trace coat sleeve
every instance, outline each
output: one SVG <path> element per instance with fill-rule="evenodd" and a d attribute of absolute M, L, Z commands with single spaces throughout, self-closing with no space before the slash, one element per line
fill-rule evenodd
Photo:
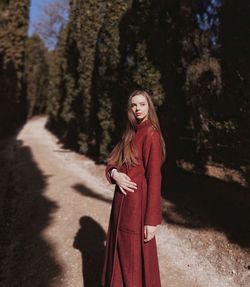
<path fill-rule="evenodd" d="M 145 174 L 147 182 L 147 200 L 146 211 L 144 221 L 145 219 L 144 225 L 150 225 L 155 226 L 161 224 L 162 219 L 161 204 L 161 178 L 162 180 L 161 172 L 162 158 L 163 160 L 161 145 L 161 140 L 159 132 L 155 130 L 150 130 L 147 134 L 143 144 L 143 157 L 145 170 Z"/>
<path fill-rule="evenodd" d="M 114 168 L 118 169 L 119 168 L 115 165 L 107 164 L 105 171 L 105 174 L 107 179 L 110 184 L 115 184 L 116 182 L 111 176 L 111 170 Z"/>

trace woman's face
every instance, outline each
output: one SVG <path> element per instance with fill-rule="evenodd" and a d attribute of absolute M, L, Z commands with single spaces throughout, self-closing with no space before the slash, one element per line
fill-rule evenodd
<path fill-rule="evenodd" d="M 149 108 L 148 103 L 146 97 L 141 94 L 140 94 L 133 96 L 131 100 L 131 107 L 134 114 L 137 120 L 140 122 L 144 120 L 148 119 L 148 114 Z"/>

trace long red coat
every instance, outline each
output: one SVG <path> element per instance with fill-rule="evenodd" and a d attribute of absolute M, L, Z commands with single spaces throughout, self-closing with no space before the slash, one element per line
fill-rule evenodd
<path fill-rule="evenodd" d="M 161 167 L 163 159 L 159 132 L 152 126 L 148 119 L 138 125 L 133 141 L 134 146 L 136 147 L 139 155 L 139 165 L 132 167 L 128 167 L 125 163 L 121 167 L 108 164 L 106 168 L 106 175 L 108 182 L 115 185 L 115 181 L 110 177 L 109 171 L 114 167 L 128 175 L 132 181 L 137 183 L 137 188 L 132 192 L 127 191 L 127 195 L 124 195 L 116 184 L 109 222 L 104 263 L 102 277 L 102 286 L 109 287 L 161 287 L 156 241 L 155 237 L 148 242 L 144 242 L 144 225 L 160 225 L 162 220 L 161 207 Z"/>

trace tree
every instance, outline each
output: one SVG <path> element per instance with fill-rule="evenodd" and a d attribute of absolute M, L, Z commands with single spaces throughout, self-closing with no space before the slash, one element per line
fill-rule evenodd
<path fill-rule="evenodd" d="M 44 114 L 46 109 L 48 88 L 48 71 L 47 54 L 47 50 L 44 45 L 44 44 L 39 35 L 34 34 L 27 41 L 26 73 L 27 81 L 27 89 L 28 111 L 28 117 L 38 114 Z"/>
<path fill-rule="evenodd" d="M 0 114 L 1 127 L 0 134 L 12 130 L 12 128 L 26 120 L 27 112 L 26 92 L 25 63 L 26 46 L 28 24 L 29 0 L 23 1 L 19 0 L 17 1 L 7 1 L 1 2 L 0 23 L 0 58 L 1 64 L 0 68 L 1 72 L 0 81 L 1 85 Z"/>
<path fill-rule="evenodd" d="M 118 80 L 119 76 L 119 70 L 121 57 L 119 48 L 120 44 L 120 34 L 119 25 L 122 18 L 128 9 L 130 1 L 121 1 L 107 1 L 106 11 L 103 23 L 99 32 L 96 46 L 95 67 L 94 76 L 92 82 L 93 97 L 96 103 L 95 108 L 97 117 L 92 119 L 96 122 L 96 139 L 97 151 L 100 161 L 104 161 L 109 153 L 110 148 L 117 138 L 115 130 L 119 130 L 121 115 L 124 115 L 126 106 L 121 106 L 123 94 L 121 92 L 123 87 L 120 84 Z"/>
<path fill-rule="evenodd" d="M 250 46 L 249 42 L 250 32 L 250 3 L 242 0 L 236 1 L 229 0 L 227 1 L 222 1 L 221 18 L 221 22 L 219 42 L 221 44 L 220 53 L 223 75 L 223 102 L 221 102 L 222 119 L 223 121 L 218 127 L 220 128 L 219 139 L 223 140 L 224 144 L 230 146 L 227 157 L 223 160 L 231 167 L 238 169 L 245 178 L 247 183 L 250 184 L 250 160 L 249 156 L 250 144 L 250 101 L 249 97 L 250 83 L 250 72 L 249 68 L 250 64 Z"/>

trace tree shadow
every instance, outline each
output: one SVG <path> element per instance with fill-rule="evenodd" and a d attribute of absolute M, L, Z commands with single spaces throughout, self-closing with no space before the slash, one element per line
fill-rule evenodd
<path fill-rule="evenodd" d="M 174 205 L 170 207 L 164 212 L 164 218 L 167 223 L 182 226 L 186 228 L 199 229 L 209 228 L 214 229 L 225 234 L 230 241 L 237 244 L 241 247 L 246 248 L 250 248 L 250 234 L 249 230 L 250 222 L 250 190 L 243 187 L 235 183 L 227 183 L 218 179 L 203 175 L 192 174 L 192 173 L 181 170 L 180 173 L 180 181 L 173 186 L 168 188 L 165 198 Z"/>
<path fill-rule="evenodd" d="M 41 286 L 52 286 L 53 280 L 58 277 L 62 271 L 62 267 L 56 259 L 52 245 L 42 235 L 43 230 L 50 225 L 54 213 L 58 208 L 58 204 L 50 200 L 43 194 L 47 185 L 47 180 L 50 175 L 43 174 L 33 157 L 31 149 L 14 136 L 5 142 L 5 147 L 1 146 L 1 164 L 5 169 L 0 169 L 1 175 L 7 176 L 1 179 L 1 196 L 2 203 L 0 206 L 1 219 L 0 220 L 0 236 L 1 250 L 0 266 L 1 276 L 0 280 L 1 286 L 10 286 L 15 287 L 24 286 L 28 287 Z"/>
<path fill-rule="evenodd" d="M 74 240 L 73 247 L 77 249 L 81 252 L 82 258 L 82 265 L 83 287 L 97 287 L 101 286 L 101 278 L 104 259 L 105 246 L 104 244 L 106 237 L 105 231 L 103 229 L 95 220 L 88 216 L 84 216 L 79 219 L 80 227 L 77 233 Z"/>
<path fill-rule="evenodd" d="M 73 187 L 77 192 L 84 196 L 88 196 L 88 197 L 100 200 L 110 204 L 112 203 L 112 199 L 109 199 L 104 196 L 93 191 L 89 189 L 85 186 L 81 184 L 75 184 Z"/>

